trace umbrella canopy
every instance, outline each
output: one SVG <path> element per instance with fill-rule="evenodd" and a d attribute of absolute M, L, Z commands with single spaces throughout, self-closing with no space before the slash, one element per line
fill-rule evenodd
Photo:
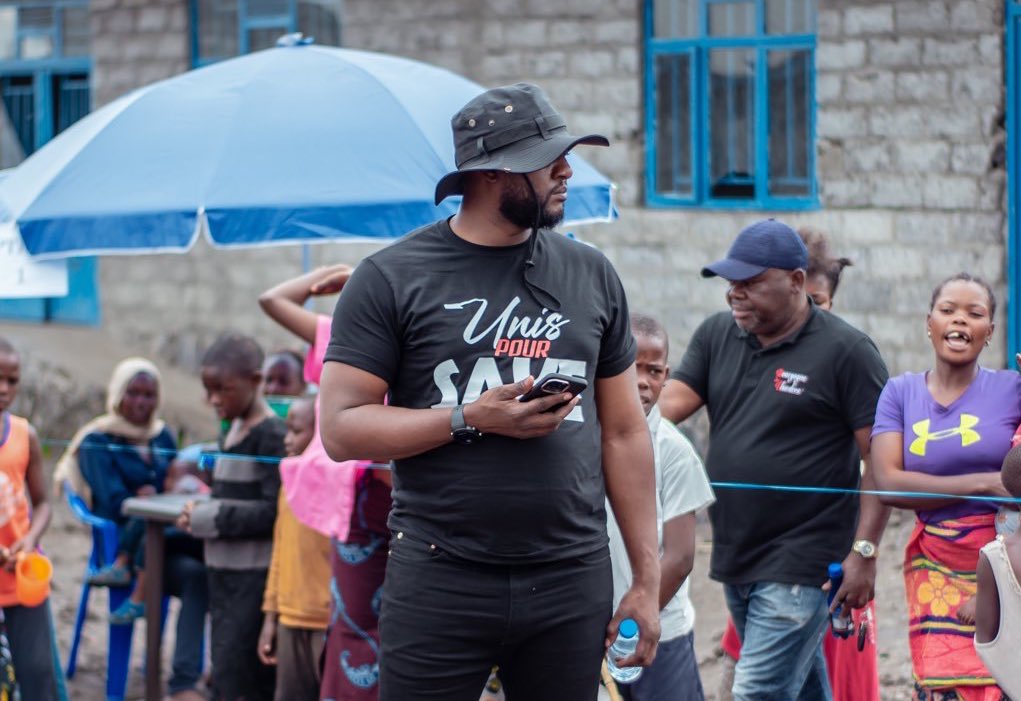
<path fill-rule="evenodd" d="M 37 257 L 186 251 L 201 233 L 217 247 L 395 237 L 456 211 L 457 200 L 433 206 L 435 182 L 454 167 L 449 118 L 484 88 L 444 69 L 393 56 L 343 49 L 299 45 L 273 48 L 192 71 L 137 90 L 88 115 L 26 160 L 0 185 L 0 213 L 17 223 L 29 253 Z M 566 222 L 605 221 L 615 217 L 610 182 L 573 153 Z"/>

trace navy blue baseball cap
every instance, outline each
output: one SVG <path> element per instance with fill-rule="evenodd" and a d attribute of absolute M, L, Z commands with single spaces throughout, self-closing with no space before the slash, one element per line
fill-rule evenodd
<path fill-rule="evenodd" d="M 787 270 L 807 269 L 808 255 L 807 248 L 798 233 L 787 225 L 774 219 L 767 219 L 752 224 L 741 231 L 731 246 L 726 257 L 703 268 L 700 274 L 705 278 L 719 276 L 730 281 L 742 281 L 754 277 L 771 268 Z"/>

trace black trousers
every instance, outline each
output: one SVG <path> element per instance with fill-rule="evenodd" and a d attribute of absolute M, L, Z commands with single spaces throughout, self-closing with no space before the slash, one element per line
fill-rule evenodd
<path fill-rule="evenodd" d="M 380 701 L 477 701 L 493 665 L 500 665 L 499 675 L 509 700 L 546 701 L 594 701 L 597 697 L 606 626 L 611 616 L 612 580 L 608 551 L 604 548 L 589 556 L 539 565 L 496 566 L 465 561 L 406 533 L 395 533 L 391 539 L 391 552 L 384 583 L 380 627 L 381 642 Z"/>
<path fill-rule="evenodd" d="M 272 701 L 275 687 L 275 668 L 262 665 L 257 656 L 257 644 L 263 618 L 261 608 L 268 570 L 227 570 L 207 567 L 209 604 L 212 637 L 211 654 L 213 681 L 217 693 L 223 701 Z"/>
<path fill-rule="evenodd" d="M 57 701 L 58 697 L 54 663 L 52 632 L 48 602 L 35 607 L 11 606 L 4 609 L 7 634 L 17 681 L 22 699 L 26 701 Z"/>

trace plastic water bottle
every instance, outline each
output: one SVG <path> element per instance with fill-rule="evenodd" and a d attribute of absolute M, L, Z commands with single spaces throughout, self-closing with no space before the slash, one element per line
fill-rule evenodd
<path fill-rule="evenodd" d="M 1017 510 L 1002 505 L 999 509 L 995 518 L 995 526 L 997 534 L 1006 537 L 1018 531 L 1021 513 Z"/>
<path fill-rule="evenodd" d="M 643 668 L 639 666 L 627 667 L 617 667 L 616 660 L 628 657 L 634 653 L 638 645 L 639 639 L 639 631 L 637 622 L 630 618 L 622 619 L 619 625 L 617 638 L 611 646 L 607 654 L 607 664 L 609 673 L 616 682 L 623 683 L 631 683 L 637 680 L 642 673 Z"/>
<path fill-rule="evenodd" d="M 854 625 L 852 618 L 848 617 L 846 618 L 841 615 L 842 607 L 839 607 L 831 613 L 831 630 L 834 637 L 841 638 L 847 638 L 853 633 Z M 830 585 L 827 602 L 831 605 L 836 594 L 842 583 L 843 575 L 842 565 L 839 563 L 831 563 L 828 567 L 828 574 Z"/>

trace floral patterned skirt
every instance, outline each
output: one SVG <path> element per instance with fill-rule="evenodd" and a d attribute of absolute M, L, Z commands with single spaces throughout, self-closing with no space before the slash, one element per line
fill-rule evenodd
<path fill-rule="evenodd" d="M 959 607 L 976 593 L 976 570 L 980 548 L 995 538 L 994 513 L 969 516 L 928 524 L 918 522 L 907 544 L 904 567 L 909 619 L 909 636 L 916 687 L 916 699 L 959 699 L 963 701 L 1000 701 L 1002 693 L 974 650 L 974 625 L 964 623 L 956 617 Z"/>
<path fill-rule="evenodd" d="M 388 555 L 389 533 L 386 522 L 391 506 L 390 486 L 373 477 L 373 470 L 366 470 L 357 483 L 355 508 L 348 538 L 343 542 L 334 541 L 331 556 L 332 571 L 331 588 L 332 605 L 331 622 L 324 651 L 322 684 L 319 698 L 323 701 L 374 701 L 378 700 L 379 654 L 378 621 L 382 587 Z"/>

